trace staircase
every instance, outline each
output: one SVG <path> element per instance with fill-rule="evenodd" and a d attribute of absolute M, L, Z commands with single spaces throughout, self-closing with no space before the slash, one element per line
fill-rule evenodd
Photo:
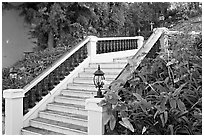
<path fill-rule="evenodd" d="M 97 69 L 99 63 L 90 63 L 88 67 L 84 68 L 84 72 L 79 72 L 77 77 L 74 78 L 72 83 L 68 83 L 66 89 L 61 90 L 61 94 L 54 98 L 54 102 L 47 104 L 46 109 L 38 113 L 38 117 L 30 120 L 30 126 L 25 127 L 21 130 L 21 134 L 26 135 L 65 135 L 63 134 L 70 135 L 88 135 L 88 126 L 87 128 L 88 123 L 87 118 L 88 120 L 88 114 L 85 108 L 85 100 L 95 96 L 97 91 L 93 83 L 93 74 Z M 105 73 L 105 76 L 107 83 L 111 83 L 118 75 L 127 63 L 127 58 L 118 58 L 113 60 L 113 62 L 108 62 L 100 63 L 101 70 Z"/>

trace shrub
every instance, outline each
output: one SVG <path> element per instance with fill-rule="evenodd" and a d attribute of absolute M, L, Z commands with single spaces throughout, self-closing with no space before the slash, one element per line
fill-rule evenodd
<path fill-rule="evenodd" d="M 110 84 L 109 88 L 106 90 L 105 99 L 98 104 L 107 107 L 109 115 L 110 116 L 106 126 L 107 134 L 155 134 L 163 135 L 172 134 L 202 134 L 202 48 L 201 44 L 202 38 L 201 36 L 192 36 L 184 34 L 175 36 L 171 36 L 169 43 L 169 53 L 161 53 L 155 58 L 145 58 L 138 68 L 127 81 L 116 80 Z"/>

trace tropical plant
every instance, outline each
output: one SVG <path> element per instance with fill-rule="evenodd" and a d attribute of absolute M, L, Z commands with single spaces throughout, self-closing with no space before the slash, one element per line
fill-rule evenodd
<path fill-rule="evenodd" d="M 172 36 L 169 42 L 169 52 L 165 53 L 161 52 L 156 58 L 146 58 L 134 72 L 127 81 L 117 80 L 111 83 L 108 89 L 106 89 L 105 99 L 100 102 L 99 105 L 107 107 L 109 116 L 107 130 L 108 134 L 158 134 L 162 135 L 171 134 L 202 134 L 202 53 L 201 36 L 191 36 L 184 34 Z"/>

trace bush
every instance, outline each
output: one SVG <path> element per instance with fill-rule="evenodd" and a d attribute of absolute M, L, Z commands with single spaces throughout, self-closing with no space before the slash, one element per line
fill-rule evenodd
<path fill-rule="evenodd" d="M 99 105 L 107 107 L 109 115 L 109 120 L 106 126 L 106 134 L 143 134 L 152 135 L 183 134 L 202 134 L 202 45 L 201 47 L 202 40 L 201 36 L 194 37 L 184 34 L 170 37 L 169 48 L 170 52 L 169 54 L 161 53 L 155 58 L 146 58 L 140 65 L 139 69 L 135 70 L 131 77 L 126 81 L 117 80 L 111 83 L 105 95 L 105 99 Z"/>
<path fill-rule="evenodd" d="M 70 50 L 71 46 L 69 47 L 57 47 L 52 49 L 48 49 L 41 51 L 37 51 L 29 55 L 27 55 L 27 57 L 15 63 L 12 67 L 8 68 L 3 68 L 2 71 L 2 94 L 3 96 L 3 90 L 8 89 L 20 89 L 24 87 L 35 78 L 39 75 L 47 68 L 58 59 L 66 52 Z M 18 75 L 17 79 L 16 79 L 14 84 L 9 76 L 10 70 L 11 69 L 13 69 L 17 71 Z M 2 96 L 2 111 L 4 112 L 4 99 Z"/>

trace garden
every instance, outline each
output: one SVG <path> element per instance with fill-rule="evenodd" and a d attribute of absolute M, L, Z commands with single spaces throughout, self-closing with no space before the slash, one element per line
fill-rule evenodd
<path fill-rule="evenodd" d="M 107 112 L 109 113 L 109 119 L 106 124 L 106 134 L 141 135 L 202 135 L 202 35 L 190 35 L 187 31 L 184 33 L 169 36 L 169 43 L 168 52 L 161 52 L 157 53 L 157 56 L 149 56 L 144 59 L 137 69 L 134 70 L 134 61 L 129 61 L 130 66 L 133 73 L 129 76 L 127 81 L 116 80 L 111 83 L 106 90 L 105 99 L 100 102 L 99 105 L 108 108 Z M 187 25 L 184 30 L 189 27 Z"/>
<path fill-rule="evenodd" d="M 171 30 L 182 31 L 183 33 L 168 36 L 169 43 L 168 52 L 164 52 L 160 51 L 152 56 L 147 56 L 141 63 L 137 69 L 133 69 L 136 64 L 129 60 L 130 68 L 132 72 L 127 81 L 116 80 L 111 83 L 106 90 L 105 99 L 98 105 L 107 107 L 110 116 L 106 124 L 105 134 L 122 135 L 202 135 L 202 32 L 195 35 L 189 33 L 201 32 L 202 28 L 202 11 L 198 7 L 199 3 L 178 3 L 174 10 L 168 10 L 170 6 L 177 3 L 118 3 L 119 2 L 100 3 L 24 3 L 21 7 L 23 10 L 22 14 L 27 22 L 35 25 L 31 30 L 31 36 L 38 39 L 37 48 L 23 59 L 19 61 L 9 68 L 2 68 L 2 89 L 17 88 L 22 88 L 25 86 L 49 67 L 58 59 L 86 36 L 91 35 L 95 35 L 100 37 L 113 36 L 132 36 L 139 35 L 139 29 L 146 25 L 141 22 L 155 22 L 155 27 L 159 27 L 159 22 L 156 18 L 159 12 L 158 9 L 163 12 L 165 17 L 172 17 L 165 20 L 163 25 Z M 17 81 L 13 81 L 10 75 L 12 71 L 18 71 Z M 146 29 L 141 31 L 142 36 L 149 36 L 150 30 Z M 8 8 L 9 3 L 3 3 L 4 8 Z M 1 107 L 4 114 L 4 99 Z M 83 10 L 88 11 L 83 13 Z"/>

